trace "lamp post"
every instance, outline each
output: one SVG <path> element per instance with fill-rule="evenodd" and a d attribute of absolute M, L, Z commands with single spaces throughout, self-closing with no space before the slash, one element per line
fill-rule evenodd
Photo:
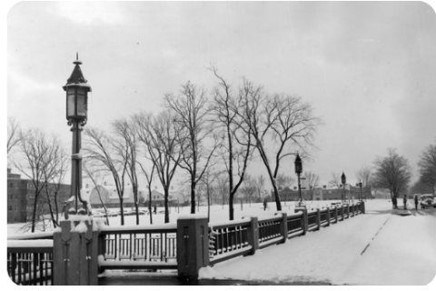
<path fill-rule="evenodd" d="M 88 92 L 91 91 L 91 87 L 87 82 L 82 73 L 80 66 L 82 64 L 78 59 L 78 54 L 76 54 L 76 59 L 73 63 L 75 66 L 71 75 L 68 79 L 66 85 L 62 86 L 66 94 L 66 118 L 70 127 L 71 125 L 72 137 L 72 148 L 71 187 L 71 193 L 69 201 L 75 201 L 75 213 L 86 213 L 87 210 L 78 209 L 78 200 L 84 205 L 85 209 L 87 209 L 86 201 L 82 199 L 80 192 L 82 181 L 82 158 L 80 153 L 81 145 L 81 132 L 87 121 L 87 110 Z M 67 212 L 73 213 L 72 210 Z"/>
<path fill-rule="evenodd" d="M 341 180 L 343 189 L 343 194 L 342 201 L 344 204 L 345 200 L 345 191 L 346 177 L 344 173 L 344 171 L 341 176 Z"/>
<path fill-rule="evenodd" d="M 360 188 L 360 195 L 359 200 L 362 201 L 362 181 L 361 181 L 355 185 Z"/>
<path fill-rule="evenodd" d="M 300 176 L 302 172 L 302 161 L 298 153 L 297 153 L 294 164 L 295 166 L 295 173 L 297 174 L 298 180 L 299 199 L 298 206 L 300 207 L 304 207 L 303 199 L 301 189 Z"/>

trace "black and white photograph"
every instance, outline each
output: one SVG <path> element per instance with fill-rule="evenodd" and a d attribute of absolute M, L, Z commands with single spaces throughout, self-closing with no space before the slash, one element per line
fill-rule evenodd
<path fill-rule="evenodd" d="M 103 288 L 119 286 L 167 286 L 174 288 L 181 285 L 306 288 L 336 286 L 375 288 L 432 290 L 436 285 L 436 1 L 21 1 L 7 1 L 2 10 L 2 132 L 3 148 L 7 146 L 2 172 L 3 213 L 1 226 L 6 235 L 2 241 L 5 290 L 23 285 L 88 286 Z"/>

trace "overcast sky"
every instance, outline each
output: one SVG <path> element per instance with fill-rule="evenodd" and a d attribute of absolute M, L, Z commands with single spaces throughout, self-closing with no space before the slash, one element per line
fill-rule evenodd
<path fill-rule="evenodd" d="M 305 163 L 303 168 L 319 174 L 324 184 L 328 182 L 332 173 L 345 171 L 352 183 L 358 169 L 365 165 L 371 166 L 375 158 L 386 154 L 389 147 L 396 148 L 400 154 L 408 158 L 414 170 L 420 153 L 428 144 L 436 142 L 436 16 L 431 7 L 421 2 L 348 3 L 230 2 L 209 3 L 205 2 L 180 3 L 108 2 L 89 3 L 55 2 L 20 2 L 9 11 L 7 33 L 7 114 L 16 118 L 24 128 L 37 127 L 60 136 L 66 146 L 70 146 L 71 134 L 65 120 L 65 94 L 62 88 L 71 73 L 76 52 L 83 63 L 82 70 L 93 90 L 89 100 L 88 125 L 107 129 L 112 120 L 143 110 L 159 111 L 164 93 L 178 91 L 181 84 L 189 80 L 209 90 L 213 88 L 215 80 L 207 68 L 213 63 L 223 75 L 237 87 L 243 77 L 263 86 L 267 92 L 289 93 L 300 96 L 314 107 L 314 113 L 324 121 L 319 128 L 315 143 L 318 149 L 312 152 L 313 160 Z M 286 169 L 293 175 L 293 161 L 289 160 Z"/>

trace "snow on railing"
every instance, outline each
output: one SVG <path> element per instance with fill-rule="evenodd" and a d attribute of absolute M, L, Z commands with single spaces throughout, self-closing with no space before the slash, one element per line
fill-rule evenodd
<path fill-rule="evenodd" d="M 38 240 L 7 240 L 7 268 L 9 276 L 13 282 L 19 285 L 51 285 L 53 282 L 52 272 L 53 268 L 53 240 L 40 239 Z"/>
<path fill-rule="evenodd" d="M 101 226 L 99 239 L 102 240 L 99 259 L 100 265 L 103 269 L 135 268 L 156 269 L 161 269 L 163 265 L 167 268 L 176 268 L 177 250 L 177 224 L 166 224 L 157 226 Z"/>

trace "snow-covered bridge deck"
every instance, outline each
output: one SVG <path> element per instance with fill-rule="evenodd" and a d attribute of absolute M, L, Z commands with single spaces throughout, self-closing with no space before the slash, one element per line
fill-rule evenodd
<path fill-rule="evenodd" d="M 391 205 L 387 200 L 375 200 L 367 202 L 367 213 L 322 230 L 289 240 L 284 244 L 258 251 L 254 256 L 241 257 L 212 266 L 200 269 L 200 279 L 256 281 L 268 281 L 280 284 L 292 284 L 296 282 L 324 282 L 334 284 L 393 285 L 425 285 L 434 279 L 436 272 L 436 209 L 412 211 L 410 216 L 403 216 L 392 214 Z"/>

